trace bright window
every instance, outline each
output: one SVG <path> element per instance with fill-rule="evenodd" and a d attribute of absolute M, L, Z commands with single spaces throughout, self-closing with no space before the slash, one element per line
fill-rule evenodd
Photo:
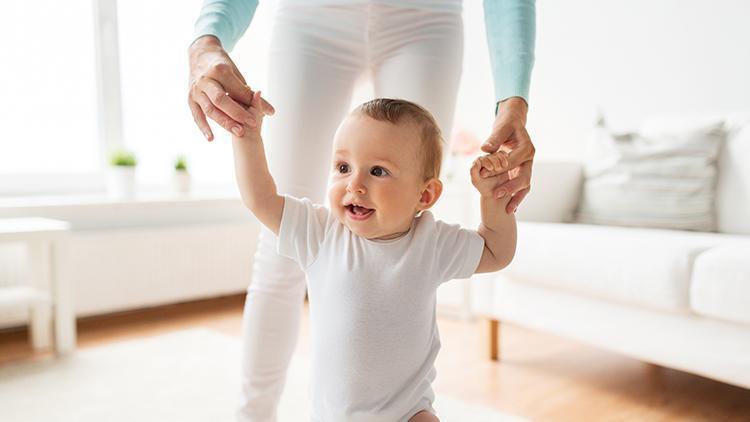
<path fill-rule="evenodd" d="M 151 185 L 163 185 L 169 182 L 174 158 L 180 154 L 185 154 L 194 180 L 199 183 L 235 183 L 230 138 L 224 129 L 211 122 L 217 140 L 208 144 L 194 123 L 187 102 L 188 72 L 187 48 L 193 37 L 193 25 L 199 14 L 202 0 L 165 0 L 156 2 L 148 0 L 129 0 L 118 2 L 124 143 L 137 154 L 139 161 L 137 172 L 139 183 Z M 253 87 L 265 79 L 267 56 L 267 41 L 270 30 L 270 9 L 261 2 L 249 29 L 230 55 Z"/>
<path fill-rule="evenodd" d="M 100 171 L 99 149 L 97 141 L 94 51 L 92 2 L 88 1 L 61 2 L 54 0 L 37 0 L 31 4 L 24 2 L 4 2 L 0 16 L 0 35 L 3 41 L 0 77 L 2 84 L 0 107 L 0 176 L 5 184 L 23 182 L 17 176 L 33 174 L 79 174 Z"/>

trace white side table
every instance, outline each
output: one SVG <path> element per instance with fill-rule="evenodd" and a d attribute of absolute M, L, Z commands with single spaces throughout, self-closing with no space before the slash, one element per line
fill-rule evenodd
<path fill-rule="evenodd" d="M 65 256 L 70 227 L 69 223 L 63 221 L 41 218 L 0 219 L 0 242 L 19 242 L 27 245 L 30 282 L 27 286 L 0 287 L 0 308 L 25 307 L 30 311 L 30 327 L 32 344 L 35 349 L 50 347 L 54 336 L 54 344 L 57 353 L 62 354 L 70 352 L 75 348 L 76 338 L 76 329 L 70 284 L 65 275 Z M 54 335 L 50 326 L 53 321 Z"/>

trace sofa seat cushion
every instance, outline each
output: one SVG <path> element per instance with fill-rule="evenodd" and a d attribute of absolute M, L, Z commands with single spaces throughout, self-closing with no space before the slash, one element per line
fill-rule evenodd
<path fill-rule="evenodd" d="M 516 256 L 510 266 L 503 271 L 503 275 L 517 280 L 579 293 L 612 301 L 671 311 L 690 312 L 689 288 L 693 262 L 697 255 L 725 241 L 744 237 L 722 234 L 656 229 L 647 229 L 592 225 L 520 222 L 518 226 L 518 242 Z"/>
<path fill-rule="evenodd" d="M 690 294 L 691 305 L 695 312 L 702 315 L 718 318 L 733 322 L 750 324 L 750 240 L 743 242 L 718 246 L 698 255 L 695 261 Z"/>

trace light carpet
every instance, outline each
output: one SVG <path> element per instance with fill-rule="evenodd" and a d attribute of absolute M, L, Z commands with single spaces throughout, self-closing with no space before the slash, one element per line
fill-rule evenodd
<path fill-rule="evenodd" d="M 238 395 L 239 339 L 204 329 L 194 329 L 147 338 L 116 343 L 80 350 L 67 358 L 0 366 L 0 420 L 6 422 L 57 421 L 61 422 L 116 421 L 185 421 L 232 421 Z M 306 358 L 295 356 L 289 370 L 287 383 L 279 409 L 279 422 L 308 420 L 307 388 L 309 363 Z M 439 395 L 434 405 L 442 421 L 502 422 L 521 421 L 522 419 Z"/>

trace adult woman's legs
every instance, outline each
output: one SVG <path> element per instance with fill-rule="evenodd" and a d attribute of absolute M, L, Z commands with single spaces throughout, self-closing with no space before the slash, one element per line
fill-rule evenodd
<path fill-rule="evenodd" d="M 375 8 L 369 48 L 374 82 L 375 97 L 400 98 L 415 102 L 429 110 L 434 116 L 442 131 L 446 142 L 450 139 L 463 60 L 463 23 L 460 11 L 453 12 L 430 10 L 409 9 L 383 5 Z M 444 151 L 448 152 L 448 145 L 444 145 Z"/>
<path fill-rule="evenodd" d="M 308 7 L 287 5 L 282 1 L 278 9 L 272 37 L 268 86 L 264 94 L 276 108 L 276 114 L 265 119 L 264 140 L 268 155 L 270 170 L 275 179 L 279 192 L 299 197 L 307 197 L 316 202 L 323 203 L 330 167 L 333 134 L 349 108 L 354 84 L 364 65 L 362 26 L 355 23 L 362 12 L 351 8 Z M 242 386 L 241 404 L 237 416 L 240 421 L 275 421 L 277 404 L 284 386 L 285 376 L 297 339 L 305 291 L 304 275 L 295 262 L 276 254 L 276 238 L 270 231 L 262 229 L 255 257 L 252 280 L 248 290 L 243 318 Z"/>

